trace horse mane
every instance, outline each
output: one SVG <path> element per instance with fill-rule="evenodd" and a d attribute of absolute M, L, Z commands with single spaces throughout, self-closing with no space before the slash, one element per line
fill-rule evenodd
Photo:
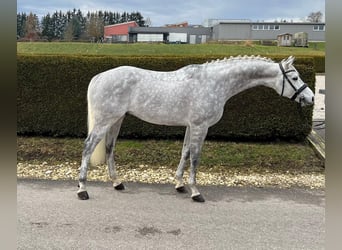
<path fill-rule="evenodd" d="M 225 67 L 225 65 L 233 65 L 244 62 L 259 62 L 270 63 L 274 63 L 274 61 L 269 58 L 265 57 L 261 57 L 260 55 L 256 56 L 253 55 L 249 56 L 245 55 L 245 56 L 238 55 L 240 56 L 231 56 L 228 58 L 226 57 L 222 59 L 218 59 L 210 61 L 211 62 L 207 61 L 206 63 L 200 64 L 194 64 L 188 65 L 182 68 L 182 69 L 187 71 L 187 73 L 190 77 L 194 77 L 195 75 L 200 73 L 203 69 L 209 69 L 213 67 Z"/>
<path fill-rule="evenodd" d="M 245 55 L 245 56 L 238 55 L 240 56 L 234 56 L 236 57 L 231 56 L 228 58 L 213 60 L 209 62 L 207 62 L 204 64 L 210 65 L 226 63 L 234 62 L 239 61 L 256 61 L 272 63 L 275 62 L 269 58 L 263 57 L 259 56 L 261 55 L 255 56 L 253 55 L 249 56 Z"/>

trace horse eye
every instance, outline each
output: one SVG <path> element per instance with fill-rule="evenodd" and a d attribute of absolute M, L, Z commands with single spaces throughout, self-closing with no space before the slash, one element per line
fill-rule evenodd
<path fill-rule="evenodd" d="M 293 77 L 292 79 L 295 81 L 299 80 L 298 79 L 298 77 Z"/>

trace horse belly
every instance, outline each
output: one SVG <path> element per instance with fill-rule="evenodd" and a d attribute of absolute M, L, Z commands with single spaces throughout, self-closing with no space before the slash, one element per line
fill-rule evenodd
<path fill-rule="evenodd" d="M 157 90 L 145 91 L 139 91 L 131 100 L 130 107 L 128 113 L 129 113 L 143 120 L 154 124 L 174 126 L 187 126 L 188 122 L 189 106 L 188 96 L 180 91 L 173 91 L 169 89 L 169 91 L 161 91 Z"/>
<path fill-rule="evenodd" d="M 151 123 L 160 125 L 177 126 L 187 126 L 187 112 L 184 111 L 187 109 L 182 108 L 178 105 L 171 105 L 166 107 L 166 105 L 153 105 L 145 103 L 140 106 L 130 110 L 128 113 L 133 115 L 144 121 Z"/>

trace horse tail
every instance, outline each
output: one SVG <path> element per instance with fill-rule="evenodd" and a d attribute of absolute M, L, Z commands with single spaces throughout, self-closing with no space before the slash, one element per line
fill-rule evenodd
<path fill-rule="evenodd" d="M 90 160 L 90 164 L 93 166 L 105 164 L 106 160 L 105 151 L 105 139 L 102 139 L 98 144 L 92 154 Z M 89 88 L 88 91 L 88 135 L 90 134 L 94 127 L 95 123 L 94 115 L 94 111 L 92 108 L 92 107 L 89 96 Z"/>

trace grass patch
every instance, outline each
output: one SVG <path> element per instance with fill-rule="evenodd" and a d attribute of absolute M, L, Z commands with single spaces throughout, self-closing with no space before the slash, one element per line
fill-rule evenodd
<path fill-rule="evenodd" d="M 160 44 L 148 44 L 144 43 L 122 44 L 103 44 L 93 43 L 61 42 L 36 42 L 32 43 L 26 42 L 17 42 L 17 53 L 38 54 L 62 54 L 85 55 L 124 55 L 128 56 L 135 55 L 155 55 L 160 56 L 171 55 L 175 56 L 190 55 L 222 55 L 226 54 L 235 56 L 236 55 L 282 55 L 286 56 L 291 55 L 305 56 L 320 55 L 325 55 L 325 43 L 318 43 L 310 44 L 309 48 L 295 47 L 266 46 L 254 44 L 251 46 L 247 46 L 243 44 Z"/>
<path fill-rule="evenodd" d="M 318 158 L 308 143 L 246 143 L 206 141 L 203 147 L 200 168 L 214 171 L 218 169 L 222 170 L 222 167 L 232 169 L 249 169 L 254 171 L 258 168 L 262 168 L 262 171 L 278 171 L 286 173 L 288 171 L 299 171 L 322 172 L 324 164 L 324 162 Z M 116 163 L 121 166 L 134 167 L 142 165 L 146 165 L 157 168 L 161 166 L 176 169 L 179 162 L 183 142 L 175 140 L 123 140 L 119 139 L 117 145 L 115 153 Z M 31 137 L 17 137 L 17 158 L 18 162 L 24 162 L 34 164 L 38 164 L 45 162 L 50 165 L 58 165 L 67 162 L 77 163 L 74 168 L 79 168 L 83 146 L 83 140 L 72 138 L 53 138 Z"/>

